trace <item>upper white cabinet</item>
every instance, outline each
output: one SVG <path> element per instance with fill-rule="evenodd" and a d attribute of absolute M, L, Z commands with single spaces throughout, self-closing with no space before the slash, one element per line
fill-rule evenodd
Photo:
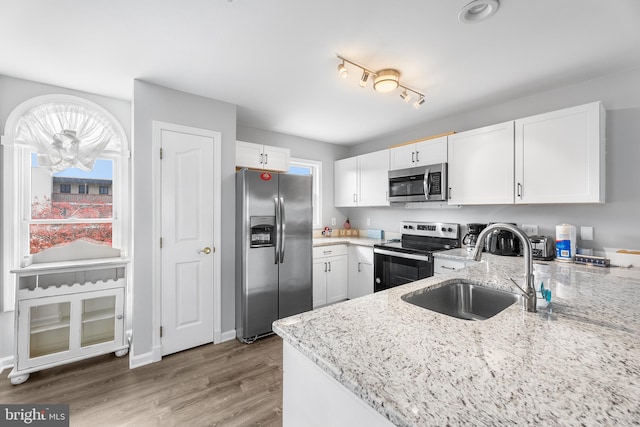
<path fill-rule="evenodd" d="M 334 199 L 336 207 L 371 206 L 388 206 L 388 183 L 389 149 L 388 149 L 336 161 L 334 165 Z"/>
<path fill-rule="evenodd" d="M 534 116 L 515 121 L 515 203 L 531 204 L 540 203 L 602 203 L 605 199 L 605 112 L 600 102 L 588 104 Z"/>
<path fill-rule="evenodd" d="M 448 142 L 448 158 L 449 204 L 463 205 L 468 204 L 476 205 L 487 204 L 514 204 L 514 121 L 508 122 L 450 135 Z M 540 165 L 538 172 L 545 170 L 544 165 Z"/>
<path fill-rule="evenodd" d="M 400 146 L 393 147 L 389 149 L 389 170 L 395 170 L 447 162 L 448 155 L 447 148 L 448 136 L 440 136 L 442 137 L 433 138 L 417 142 L 405 144 Z"/>
<path fill-rule="evenodd" d="M 240 141 L 236 141 L 236 167 L 245 167 L 255 169 L 261 169 L 277 171 L 289 171 L 290 150 L 283 148 L 264 145 Z"/>

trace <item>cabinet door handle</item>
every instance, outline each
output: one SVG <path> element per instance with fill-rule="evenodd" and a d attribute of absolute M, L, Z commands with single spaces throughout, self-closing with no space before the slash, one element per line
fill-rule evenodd
<path fill-rule="evenodd" d="M 325 262 L 324 265 L 324 272 L 325 272 L 329 271 L 327 269 L 327 262 Z"/>
<path fill-rule="evenodd" d="M 449 187 L 448 191 L 449 195 L 448 193 L 448 198 L 451 199 L 452 197 L 452 189 L 453 188 Z"/>
<path fill-rule="evenodd" d="M 415 152 L 412 152 L 412 163 L 415 163 Z"/>
<path fill-rule="evenodd" d="M 268 153 L 266 154 L 264 154 L 264 160 L 265 158 L 264 162 L 265 166 L 268 162 Z"/>
<path fill-rule="evenodd" d="M 357 195 L 355 192 L 353 195 L 353 202 L 356 202 L 357 204 Z"/>
<path fill-rule="evenodd" d="M 328 271 L 331 272 L 331 262 L 328 262 Z"/>
<path fill-rule="evenodd" d="M 263 156 L 265 156 L 261 153 L 260 155 L 259 162 L 261 164 L 263 164 Z"/>
<path fill-rule="evenodd" d="M 517 185 L 517 196 L 521 198 L 522 198 L 522 184 L 518 182 Z"/>
<path fill-rule="evenodd" d="M 361 272 L 361 264 L 363 263 L 359 262 L 358 263 L 358 270 L 356 271 Z"/>
<path fill-rule="evenodd" d="M 451 267 L 444 265 L 440 266 L 444 269 L 451 270 L 455 271 L 456 269 L 455 267 Z"/>
<path fill-rule="evenodd" d="M 419 151 L 416 151 L 415 154 L 416 162 L 419 162 Z"/>

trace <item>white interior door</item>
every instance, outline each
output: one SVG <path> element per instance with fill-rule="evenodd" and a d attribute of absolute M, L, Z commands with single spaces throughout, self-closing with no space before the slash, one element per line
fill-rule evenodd
<path fill-rule="evenodd" d="M 162 159 L 161 164 L 161 207 L 162 247 L 161 252 L 162 310 L 161 315 L 162 323 L 162 355 L 168 354 L 212 342 L 214 338 L 214 195 L 214 142 L 213 137 L 190 132 L 162 129 L 161 134 Z"/>

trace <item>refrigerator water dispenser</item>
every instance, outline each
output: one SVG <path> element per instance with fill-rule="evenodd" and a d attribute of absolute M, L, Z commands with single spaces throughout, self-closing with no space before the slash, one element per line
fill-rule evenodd
<path fill-rule="evenodd" d="M 252 216 L 250 219 L 250 225 L 251 229 L 250 236 L 250 248 L 271 247 L 275 246 L 275 234 L 276 230 L 275 221 L 275 216 Z"/>

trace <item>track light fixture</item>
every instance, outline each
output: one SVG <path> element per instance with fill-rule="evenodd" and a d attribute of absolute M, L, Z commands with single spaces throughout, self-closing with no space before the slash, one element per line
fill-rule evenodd
<path fill-rule="evenodd" d="M 360 86 L 365 87 L 370 77 L 373 76 L 373 87 L 375 91 L 384 93 L 394 91 L 398 88 L 402 89 L 400 96 L 407 103 L 410 101 L 412 93 L 418 96 L 418 100 L 412 105 L 418 109 L 425 101 L 425 94 L 422 93 L 405 85 L 400 82 L 400 72 L 395 69 L 383 69 L 379 71 L 375 71 L 356 63 L 337 54 L 337 56 L 342 61 L 338 66 L 338 74 L 343 78 L 348 77 L 347 63 L 362 70 L 362 74 L 360 80 Z"/>

